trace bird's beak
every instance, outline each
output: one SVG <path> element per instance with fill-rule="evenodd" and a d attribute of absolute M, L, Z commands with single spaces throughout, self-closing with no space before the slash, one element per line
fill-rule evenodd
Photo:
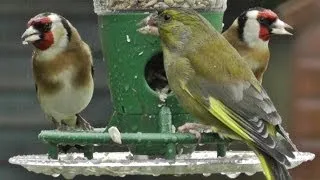
<path fill-rule="evenodd" d="M 271 33 L 274 34 L 287 35 L 291 35 L 293 34 L 289 32 L 285 29 L 293 29 L 293 27 L 284 22 L 279 19 L 277 19 L 271 26 Z"/>
<path fill-rule="evenodd" d="M 137 31 L 143 34 L 149 34 L 157 36 L 159 36 L 158 25 L 157 21 L 158 13 L 153 13 L 151 14 L 139 22 L 137 25 L 141 27 L 141 28 L 140 27 Z M 140 26 L 144 26 L 142 27 Z"/>
<path fill-rule="evenodd" d="M 41 35 L 39 31 L 33 28 L 35 27 L 31 26 L 22 34 L 22 36 L 21 37 L 23 41 L 22 43 L 25 44 L 33 43 L 34 42 L 41 39 L 40 35 Z"/>

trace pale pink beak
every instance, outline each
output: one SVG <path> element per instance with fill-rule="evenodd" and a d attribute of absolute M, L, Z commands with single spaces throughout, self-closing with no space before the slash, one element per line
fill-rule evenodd
<path fill-rule="evenodd" d="M 291 35 L 293 34 L 286 30 L 287 29 L 293 29 L 293 27 L 291 26 L 279 19 L 277 19 L 271 26 L 272 30 L 271 28 L 271 32 L 272 34 L 287 35 Z"/>
<path fill-rule="evenodd" d="M 41 33 L 32 26 L 31 26 L 27 29 L 26 30 L 21 37 L 23 40 L 23 42 L 21 43 L 26 44 L 32 43 L 34 42 L 41 39 L 40 34 Z"/>

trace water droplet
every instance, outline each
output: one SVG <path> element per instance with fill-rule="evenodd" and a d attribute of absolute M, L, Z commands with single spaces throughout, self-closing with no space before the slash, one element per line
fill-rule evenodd
<path fill-rule="evenodd" d="M 178 138 L 175 136 L 173 136 L 172 139 L 173 142 L 177 142 Z"/>
<path fill-rule="evenodd" d="M 129 85 L 126 85 L 125 87 L 125 91 L 128 91 L 129 89 Z"/>
<path fill-rule="evenodd" d="M 203 173 L 204 178 L 205 177 L 207 177 L 211 176 L 211 173 Z"/>
<path fill-rule="evenodd" d="M 57 177 L 61 175 L 59 174 L 52 174 L 52 176 L 56 178 Z"/>
<path fill-rule="evenodd" d="M 255 174 L 255 172 L 245 172 L 246 175 L 251 176 Z"/>
<path fill-rule="evenodd" d="M 131 41 L 131 40 L 129 36 L 130 35 L 126 35 L 126 40 L 129 44 Z"/>
<path fill-rule="evenodd" d="M 242 173 L 238 172 L 235 172 L 237 173 L 220 173 L 224 175 L 225 175 L 230 178 L 233 179 L 237 177 Z"/>
<path fill-rule="evenodd" d="M 173 128 L 171 128 L 173 133 L 177 132 L 176 131 L 176 128 L 173 124 L 172 127 Z"/>

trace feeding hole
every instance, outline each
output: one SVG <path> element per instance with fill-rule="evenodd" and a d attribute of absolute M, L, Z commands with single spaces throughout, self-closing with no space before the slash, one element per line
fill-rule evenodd
<path fill-rule="evenodd" d="M 152 56 L 148 62 L 145 67 L 145 78 L 150 88 L 159 93 L 159 98 L 161 94 L 163 94 L 168 95 L 171 91 L 170 86 L 169 88 L 168 82 L 164 68 L 163 54 L 162 52 L 158 52 Z"/>

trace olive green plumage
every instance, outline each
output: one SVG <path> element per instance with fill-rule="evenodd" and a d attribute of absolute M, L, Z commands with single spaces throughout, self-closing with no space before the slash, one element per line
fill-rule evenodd
<path fill-rule="evenodd" d="M 204 18 L 192 10 L 178 9 L 167 9 L 157 15 L 157 23 L 159 30 L 164 56 L 164 62 L 169 84 L 180 102 L 184 108 L 200 120 L 203 124 L 210 125 L 214 131 L 225 137 L 241 140 L 247 143 L 256 153 L 260 160 L 266 176 L 268 180 L 281 179 L 290 179 L 290 176 L 284 165 L 291 165 L 286 156 L 294 158 L 293 152 L 295 147 L 281 126 L 281 118 L 267 94 L 246 63 L 237 52 L 220 33 L 215 30 Z"/>

